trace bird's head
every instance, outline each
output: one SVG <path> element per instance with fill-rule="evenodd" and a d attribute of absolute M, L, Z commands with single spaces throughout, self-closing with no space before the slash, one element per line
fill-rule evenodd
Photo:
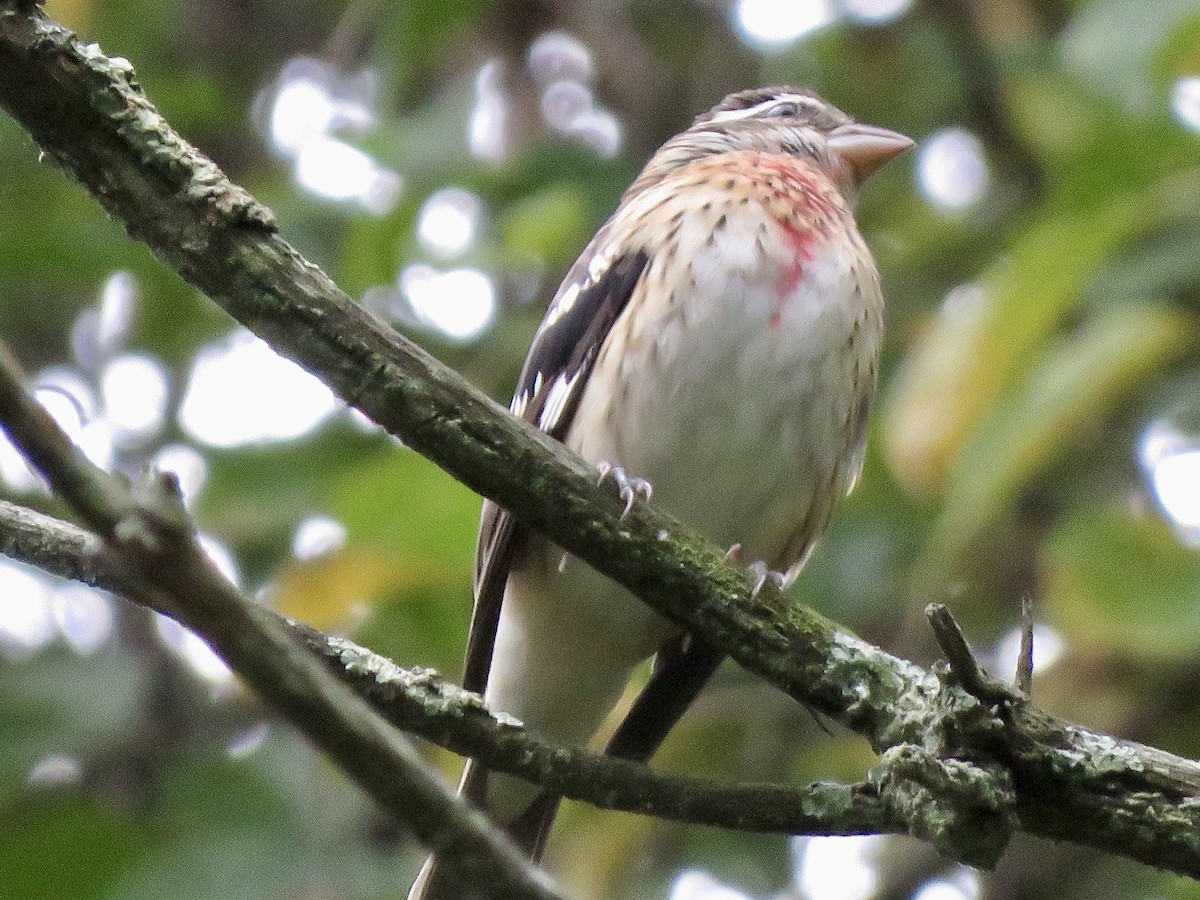
<path fill-rule="evenodd" d="M 805 159 L 829 176 L 846 193 L 852 196 L 860 185 L 881 166 L 914 144 L 910 138 L 888 129 L 860 124 L 810 90 L 790 87 L 755 88 L 731 94 L 707 112 L 698 116 L 690 127 L 665 143 L 647 167 L 662 175 L 673 168 L 706 155 L 745 150 L 793 156 Z"/>

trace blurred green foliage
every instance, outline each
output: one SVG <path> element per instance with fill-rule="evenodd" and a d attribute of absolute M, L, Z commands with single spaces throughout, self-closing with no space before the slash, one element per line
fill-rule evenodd
<path fill-rule="evenodd" d="M 1165 513 L 1144 437 L 1154 422 L 1194 440 L 1200 432 L 1200 134 L 1172 98 L 1184 78 L 1200 76 L 1200 9 L 1195 0 L 926 0 L 886 24 L 844 21 L 787 44 L 755 49 L 737 34 L 734 3 L 417 0 L 238 4 L 225 0 L 58 0 L 47 7 L 109 53 L 127 56 L 167 119 L 278 213 L 283 233 L 355 296 L 391 284 L 410 263 L 478 267 L 492 276 L 501 308 L 495 326 L 475 342 L 453 343 L 403 318 L 399 325 L 502 400 L 553 287 L 654 147 L 730 89 L 777 82 L 811 85 L 857 117 L 928 140 L 946 128 L 966 128 L 981 141 L 990 179 L 982 200 L 951 212 L 928 202 L 916 154 L 877 175 L 860 200 L 860 224 L 881 265 L 891 326 L 866 472 L 794 593 L 873 640 L 924 662 L 932 655 L 919 615 L 926 601 L 947 601 L 985 655 L 1013 627 L 1026 594 L 1062 640 L 1063 654 L 1035 680 L 1036 701 L 1057 714 L 1191 757 L 1200 756 L 1200 553 Z M 234 688 L 207 683 L 161 641 L 145 613 L 118 605 L 113 638 L 84 656 L 59 639 L 34 653 L 0 656 L 0 898 L 401 898 L 422 854 L 290 731 Z M 468 616 L 477 499 L 418 456 L 342 417 L 301 439 L 248 449 L 200 448 L 209 468 L 196 516 L 237 558 L 245 585 L 289 613 L 352 636 L 406 665 L 430 665 L 457 674 Z M 178 404 L 197 350 L 232 329 L 224 315 L 133 243 L 6 118 L 0 120 L 0 322 L 30 371 L 72 364 L 72 329 L 115 270 L 133 273 L 140 297 L 127 348 L 153 354 L 168 367 Z M 567 805 L 548 855 L 572 897 L 664 897 L 679 870 L 697 866 L 755 897 L 797 890 L 785 840 L 694 829 Z M 741 779 L 861 778 L 870 751 L 730 666 L 663 747 L 662 769 Z M 404 180 L 397 204 L 380 215 L 303 191 L 264 133 L 273 82 L 296 55 L 312 56 L 345 75 L 373 72 L 374 126 L 345 138 Z M 984 897 L 1200 896 L 1196 885 L 1126 862 L 1020 840 L 982 888 Z M 545 128 L 525 57 L 532 41 L 550 29 L 570 33 L 591 51 L 596 97 L 621 125 L 623 148 L 609 160 Z M 446 185 L 476 192 L 485 210 L 476 241 L 449 264 L 423 246 L 417 223 L 425 199 Z M 466 139 L 482 65 L 500 61 L 511 141 L 499 163 L 472 157 Z M 881 896 L 907 897 L 944 863 L 895 852 L 880 862 Z M 343 523 L 346 542 L 316 558 L 296 559 L 289 549 L 298 524 L 316 514 Z M 29 777 L 56 754 L 79 763 L 70 778 Z M 154 441 L 197 444 L 171 420 Z M 153 445 L 118 459 L 130 471 L 146 463 Z M 11 491 L 11 498 L 56 510 L 46 499 Z M 458 762 L 432 752 L 450 778 Z"/>

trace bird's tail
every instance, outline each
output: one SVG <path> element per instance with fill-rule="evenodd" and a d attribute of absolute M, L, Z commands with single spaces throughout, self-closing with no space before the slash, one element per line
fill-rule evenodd
<path fill-rule="evenodd" d="M 522 813 L 510 822 L 501 824 L 510 837 L 534 864 L 539 863 L 560 802 L 560 797 L 542 793 Z M 465 900 L 464 887 L 456 876 L 456 860 L 450 857 L 445 858 L 430 856 L 425 862 L 408 895 L 408 900 Z M 461 796 L 478 805 L 486 807 L 488 770 L 473 760 L 467 760 L 459 790 Z"/>
<path fill-rule="evenodd" d="M 606 746 L 605 754 L 619 758 L 645 762 L 655 753 L 671 728 L 688 708 L 724 658 L 724 654 L 682 637 L 679 642 L 663 648 L 656 657 L 653 675 Z M 543 792 L 522 813 L 503 825 L 510 836 L 535 864 L 540 861 L 561 797 Z M 426 861 L 410 892 L 408 900 L 464 900 L 463 887 L 454 876 L 455 860 L 431 857 Z M 460 794 L 472 802 L 486 807 L 488 770 L 469 759 L 460 786 Z"/>

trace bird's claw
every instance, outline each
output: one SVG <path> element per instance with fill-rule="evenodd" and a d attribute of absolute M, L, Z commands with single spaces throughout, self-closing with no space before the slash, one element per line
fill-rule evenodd
<path fill-rule="evenodd" d="M 757 597 L 765 585 L 769 582 L 778 590 L 782 590 L 787 582 L 784 574 L 770 569 L 764 561 L 755 561 L 746 567 L 755 578 L 755 583 L 751 592 L 752 599 Z"/>
<path fill-rule="evenodd" d="M 598 484 L 610 479 L 615 483 L 618 488 L 620 498 L 626 503 L 620 517 L 622 521 L 629 514 L 638 498 L 649 502 L 652 496 L 653 490 L 651 483 L 645 479 L 628 476 L 622 467 L 603 461 L 596 465 L 599 472 Z"/>
<path fill-rule="evenodd" d="M 786 575 L 781 572 L 771 570 L 766 562 L 759 560 L 746 565 L 747 570 L 754 576 L 755 582 L 751 592 L 751 598 L 757 597 L 765 585 L 769 582 L 778 590 L 783 590 L 787 583 Z M 727 551 L 724 557 L 726 563 L 741 564 L 743 557 L 743 547 L 741 543 L 735 543 Z"/>

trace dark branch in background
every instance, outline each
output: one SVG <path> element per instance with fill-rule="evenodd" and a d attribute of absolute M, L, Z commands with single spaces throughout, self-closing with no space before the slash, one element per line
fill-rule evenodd
<path fill-rule="evenodd" d="M 289 634 L 278 617 L 245 598 L 205 559 L 172 481 L 161 479 L 132 488 L 92 464 L 23 386 L 24 378 L 6 346 L 0 343 L 0 425 L 61 499 L 70 504 L 102 541 L 100 552 L 122 593 L 175 618 L 204 637 L 238 674 L 338 764 L 362 789 L 435 852 L 443 852 L 457 861 L 453 871 L 474 896 L 552 900 L 558 896 L 544 876 L 532 869 L 512 843 L 479 811 L 453 795 L 423 763 L 417 750 L 326 669 Z"/>
<path fill-rule="evenodd" d="M 978 132 L 1001 166 L 1015 176 L 1023 190 L 1035 192 L 1042 186 L 1043 176 L 1041 163 L 1026 144 L 1018 137 L 1009 120 L 998 61 L 980 31 L 975 4 L 972 0 L 926 0 L 926 5 L 946 36 L 948 44 L 958 64 L 958 73 L 965 88 L 965 101 L 968 112 L 968 124 Z"/>
<path fill-rule="evenodd" d="M 759 784 L 719 784 L 711 781 L 658 775 L 645 766 L 544 740 L 516 725 L 500 720 L 484 708 L 480 697 L 442 679 L 432 670 L 407 670 L 342 638 L 332 637 L 260 607 L 260 615 L 275 620 L 313 654 L 325 660 L 331 670 L 392 723 L 456 753 L 481 759 L 489 769 L 515 774 L 559 794 L 603 808 L 643 814 L 677 821 L 755 832 L 834 835 L 904 832 L 906 825 L 874 784 L 855 785 L 816 784 L 801 788 Z M 0 553 L 57 575 L 119 594 L 123 579 L 109 568 L 111 561 L 99 554 L 100 541 L 84 529 L 11 503 L 0 501 Z"/>
<path fill-rule="evenodd" d="M 377 30 L 376 19 L 384 6 L 382 0 L 350 0 L 322 52 L 322 56 L 336 67 L 344 71 L 350 71 L 357 63 L 364 48 Z"/>
<path fill-rule="evenodd" d="M 324 379 L 340 395 L 473 489 L 510 509 L 518 518 L 627 587 L 668 618 L 798 700 L 864 735 L 885 756 L 881 782 L 912 799 L 902 813 L 910 830 L 927 838 L 947 854 L 986 866 L 994 861 L 1015 822 L 1033 834 L 1092 846 L 1186 874 L 1200 873 L 1200 764 L 1082 729 L 1034 710 L 1024 699 L 987 704 L 928 671 L 884 653 L 769 589 L 752 598 L 748 573 L 724 564 L 723 553 L 650 506 L 639 506 L 622 521 L 616 493 L 595 484 L 593 469 L 547 437 L 510 416 L 447 368 L 367 315 L 275 233 L 271 215 L 170 129 L 137 86 L 127 62 L 105 58 L 41 16 L 18 15 L 10 0 L 0 0 L 0 104 L 28 129 L 45 153 L 85 184 L 103 206 L 169 265 L 279 350 Z"/>

